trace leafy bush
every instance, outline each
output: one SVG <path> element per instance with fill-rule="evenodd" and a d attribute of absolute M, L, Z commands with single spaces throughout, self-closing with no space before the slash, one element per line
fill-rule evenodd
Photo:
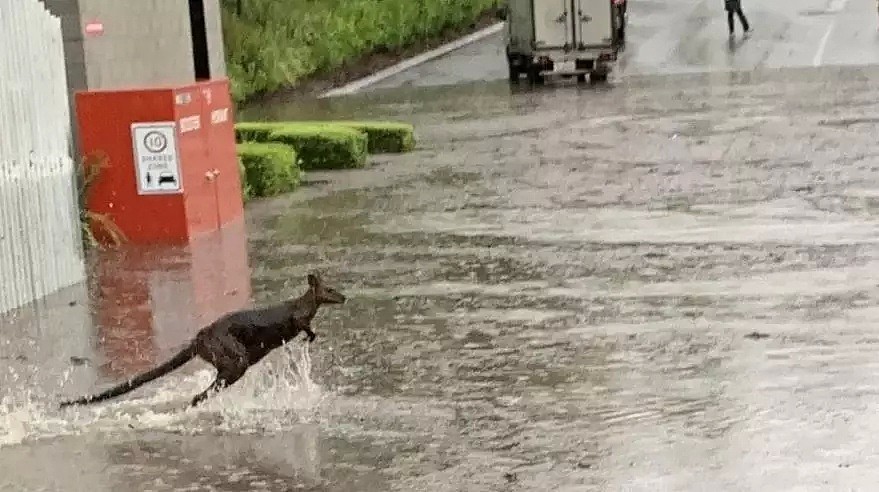
<path fill-rule="evenodd" d="M 366 162 L 368 140 L 365 133 L 349 128 L 324 125 L 310 125 L 290 124 L 282 127 L 268 134 L 268 140 L 272 142 L 281 142 L 289 145 L 296 149 L 301 158 L 302 167 L 306 170 L 359 168 L 364 166 Z"/>
<path fill-rule="evenodd" d="M 274 122 L 239 122 L 235 124 L 236 141 L 241 142 L 268 142 L 270 134 L 284 126 L 284 123 Z"/>
<path fill-rule="evenodd" d="M 223 1 L 222 17 L 228 70 L 234 99 L 239 102 L 252 95 L 274 91 L 287 86 L 293 86 L 304 77 L 338 68 L 344 63 L 371 52 L 389 51 L 435 37 L 445 30 L 466 27 L 478 19 L 482 13 L 497 7 L 499 0 L 296 0 L 242 0 L 242 11 L 236 14 L 236 1 Z"/>
<path fill-rule="evenodd" d="M 301 180 L 301 171 L 297 163 L 297 154 L 294 149 L 286 145 L 274 143 L 247 142 L 236 145 L 240 164 L 243 169 L 243 192 L 246 198 L 257 197 L 267 197 L 290 191 L 296 188 Z"/>
<path fill-rule="evenodd" d="M 108 215 L 88 210 L 88 202 L 92 187 L 100 174 L 101 170 L 109 166 L 109 159 L 104 153 L 86 155 L 82 160 L 81 165 L 76 166 L 76 178 L 79 203 L 79 213 L 82 243 L 84 249 L 95 248 L 103 248 L 104 244 L 108 243 L 113 246 L 118 246 L 128 241 L 123 232 Z"/>
<path fill-rule="evenodd" d="M 282 143 L 292 146 L 300 157 L 302 168 L 306 170 L 359 168 L 365 166 L 368 143 L 367 133 L 344 126 L 325 123 L 275 122 L 247 122 L 236 124 L 236 134 L 239 141 L 269 142 Z"/>
<path fill-rule="evenodd" d="M 240 146 L 239 145 L 238 156 L 238 161 L 239 173 L 241 185 L 242 193 L 242 197 L 245 202 L 248 201 L 254 197 L 252 188 L 248 182 L 246 168 L 243 162 L 243 158 Z"/>
<path fill-rule="evenodd" d="M 367 134 L 368 140 L 368 152 L 373 154 L 380 153 L 401 153 L 411 151 L 415 146 L 414 128 L 411 124 L 394 122 L 374 121 L 333 121 L 331 122 L 312 122 L 318 124 L 330 124 L 352 128 Z"/>
<path fill-rule="evenodd" d="M 368 153 L 399 153 L 411 151 L 415 146 L 414 127 L 407 123 L 382 121 L 305 121 L 301 122 L 244 122 L 236 124 L 236 131 L 239 141 L 269 141 L 269 134 L 273 131 L 292 125 L 315 127 L 319 126 L 328 127 L 343 127 L 357 130 L 367 134 Z"/>

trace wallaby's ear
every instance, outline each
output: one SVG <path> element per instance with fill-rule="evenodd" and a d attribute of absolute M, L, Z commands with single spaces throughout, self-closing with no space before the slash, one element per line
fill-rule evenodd
<path fill-rule="evenodd" d="M 319 285 L 320 281 L 319 276 L 315 273 L 309 273 L 307 277 L 308 283 L 310 287 L 315 288 Z"/>

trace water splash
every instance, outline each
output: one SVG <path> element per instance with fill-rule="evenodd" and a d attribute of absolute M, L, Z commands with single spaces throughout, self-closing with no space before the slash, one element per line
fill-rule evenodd
<path fill-rule="evenodd" d="M 243 433 L 280 431 L 314 417 L 324 396 L 321 388 L 311 377 L 311 356 L 307 346 L 295 344 L 277 351 L 252 368 L 236 385 L 212 396 L 201 406 L 194 408 L 187 406 L 192 397 L 213 382 L 215 371 L 209 367 L 188 374 L 167 376 L 143 388 L 143 396 L 126 395 L 116 400 L 92 406 L 72 407 L 62 410 L 56 408 L 58 397 L 35 389 L 24 381 L 31 378 L 15 377 L 24 383 L 5 388 L 0 398 L 0 447 L 15 445 L 27 441 L 99 431 L 163 430 L 196 435 L 207 430 Z M 72 371 L 67 371 L 61 379 L 60 387 L 66 383 Z"/>
<path fill-rule="evenodd" d="M 45 386 L 39 383 L 40 379 L 36 367 L 19 366 L 18 370 L 9 365 L 3 379 L 4 386 L 0 395 L 0 447 L 19 443 L 36 437 L 50 429 L 55 429 L 59 427 L 57 420 L 50 417 L 46 403 L 50 399 L 44 390 Z M 62 386 L 70 380 L 72 368 L 62 372 L 57 385 Z"/>
<path fill-rule="evenodd" d="M 215 422 L 214 428 L 222 430 L 272 432 L 288 428 L 290 424 L 313 419 L 324 396 L 319 385 L 314 382 L 311 376 L 312 365 L 310 352 L 305 345 L 291 344 L 266 358 L 259 365 L 252 368 L 244 378 L 236 384 L 233 391 L 226 391 L 216 394 L 204 405 L 190 411 L 197 414 L 214 414 L 220 422 Z M 212 375 L 202 381 L 208 384 Z"/>

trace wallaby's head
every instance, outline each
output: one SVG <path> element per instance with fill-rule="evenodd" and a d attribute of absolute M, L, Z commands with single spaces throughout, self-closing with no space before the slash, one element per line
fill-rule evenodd
<path fill-rule="evenodd" d="M 310 290 L 313 292 L 315 300 L 319 304 L 327 303 L 328 304 L 340 304 L 345 302 L 346 297 L 335 289 L 324 284 L 317 273 L 310 273 L 307 278 Z"/>

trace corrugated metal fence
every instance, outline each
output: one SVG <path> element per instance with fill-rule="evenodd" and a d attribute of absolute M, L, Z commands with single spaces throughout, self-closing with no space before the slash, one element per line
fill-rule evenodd
<path fill-rule="evenodd" d="M 65 65 L 60 19 L 47 12 L 40 0 L 0 0 L 0 314 L 83 280 L 84 270 L 80 237 L 76 183 L 70 149 L 71 135 Z"/>

